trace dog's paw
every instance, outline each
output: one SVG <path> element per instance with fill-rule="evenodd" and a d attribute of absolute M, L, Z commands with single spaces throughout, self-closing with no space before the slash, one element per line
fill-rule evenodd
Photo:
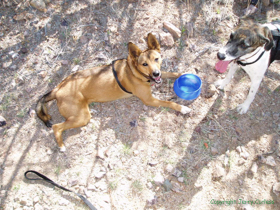
<path fill-rule="evenodd" d="M 192 110 L 189 108 L 185 106 L 181 105 L 181 111 L 179 111 L 183 114 L 186 114 L 191 112 Z"/>
<path fill-rule="evenodd" d="M 224 82 L 224 80 L 218 80 L 214 83 L 215 87 L 216 87 L 221 90 L 223 90 L 225 85 L 223 84 Z"/>
<path fill-rule="evenodd" d="M 237 112 L 240 114 L 245 114 L 248 110 L 250 105 L 244 104 L 245 103 L 241 104 L 238 106 L 237 107 Z"/>
<path fill-rule="evenodd" d="M 64 145 L 61 147 L 59 147 L 60 151 L 61 152 L 65 152 L 66 151 L 66 147 Z"/>

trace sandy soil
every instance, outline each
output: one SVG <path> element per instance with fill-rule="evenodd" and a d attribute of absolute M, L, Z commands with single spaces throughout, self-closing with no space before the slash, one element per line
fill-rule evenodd
<path fill-rule="evenodd" d="M 76 209 L 88 209 L 75 194 L 65 192 L 41 181 L 29 181 L 24 178 L 24 172 L 28 170 L 37 170 L 63 186 L 83 195 L 98 209 L 134 210 L 139 209 L 265 209 L 280 209 L 279 199 L 280 187 L 279 147 L 280 137 L 280 85 L 279 62 L 272 63 L 248 112 L 242 116 L 236 112 L 236 107 L 245 100 L 250 86 L 250 79 L 241 69 L 224 91 L 218 91 L 210 98 L 205 97 L 209 84 L 224 76 L 214 70 L 217 52 L 226 42 L 230 33 L 247 7 L 247 1 L 217 0 L 176 1 L 134 0 L 127 1 L 111 0 L 52 1 L 46 5 L 46 13 L 29 6 L 28 1 L 15 0 L 11 1 L 4 0 L 0 4 L 0 115 L 6 119 L 7 125 L 0 127 L 0 161 L 1 209 Z M 175 101 L 193 108 L 192 114 L 183 115 L 172 110 L 164 108 L 147 107 L 136 97 L 105 103 L 90 103 L 92 118 L 87 126 L 66 131 L 63 135 L 67 150 L 64 154 L 57 149 L 52 130 L 47 128 L 34 114 L 35 105 L 39 97 L 51 90 L 73 71 L 110 63 L 113 59 L 127 57 L 127 42 L 132 41 L 142 49 L 146 48 L 145 38 L 150 31 L 156 34 L 167 32 L 162 26 L 165 21 L 172 23 L 182 31 L 182 35 L 172 47 L 161 46 L 163 60 L 162 71 L 189 72 L 199 75 L 203 79 L 202 95 L 192 102 L 180 100 L 173 92 L 173 80 L 165 80 L 162 85 L 153 87 L 153 92 L 156 98 Z M 254 17 L 260 23 L 270 22 L 280 16 L 280 6 L 277 2 L 267 7 L 260 6 Z M 48 105 L 54 122 L 63 122 L 54 101 Z M 193 23 L 193 34 L 190 27 Z"/>

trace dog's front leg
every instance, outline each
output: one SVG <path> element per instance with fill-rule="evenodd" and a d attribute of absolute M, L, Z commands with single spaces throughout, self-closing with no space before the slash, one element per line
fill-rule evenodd
<path fill-rule="evenodd" d="M 138 98 L 142 99 L 141 100 L 145 105 L 157 107 L 168 107 L 180 112 L 183 114 L 187 114 L 187 113 L 191 112 L 191 109 L 185 106 L 177 104 L 178 103 L 173 102 L 160 100 L 153 97 L 151 93 L 150 89 L 145 91 L 143 89 L 140 93 L 140 90 L 139 92 L 135 94 Z"/>
<path fill-rule="evenodd" d="M 162 72 L 162 77 L 163 79 L 168 78 L 175 79 L 179 77 L 184 74 L 186 73 L 180 73 L 172 72 L 168 72 L 162 71 L 161 74 Z"/>
<path fill-rule="evenodd" d="M 237 69 L 239 69 L 239 67 L 236 63 L 232 63 L 231 62 L 229 71 L 228 73 L 224 79 L 216 81 L 214 84 L 217 88 L 222 90 L 231 80 L 233 76 Z"/>
<path fill-rule="evenodd" d="M 260 84 L 262 80 L 262 78 L 251 78 L 251 85 L 248 96 L 247 97 L 245 101 L 237 107 L 237 111 L 241 114 L 245 114 L 248 110 L 251 104 L 254 99 L 257 92 Z"/>

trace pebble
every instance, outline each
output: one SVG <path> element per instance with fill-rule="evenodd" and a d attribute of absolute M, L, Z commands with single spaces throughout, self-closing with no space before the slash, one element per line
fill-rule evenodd
<path fill-rule="evenodd" d="M 37 202 L 34 206 L 34 210 L 44 210 L 45 208 L 41 205 L 38 203 Z"/>
<path fill-rule="evenodd" d="M 138 156 L 139 152 L 138 150 L 134 150 L 133 153 L 135 156 Z"/>
<path fill-rule="evenodd" d="M 163 46 L 172 47 L 174 44 L 174 40 L 171 34 L 163 32 L 159 34 L 160 38 L 161 45 Z"/>
<path fill-rule="evenodd" d="M 61 60 L 61 64 L 64 65 L 68 65 L 69 63 L 69 61 L 67 60 Z"/>
<path fill-rule="evenodd" d="M 29 115 L 31 118 L 35 118 L 36 113 L 35 110 L 31 109 L 29 111 Z"/>
<path fill-rule="evenodd" d="M 97 173 L 96 172 L 95 176 L 97 179 L 101 179 L 106 173 L 107 172 L 101 171 Z"/>
<path fill-rule="evenodd" d="M 100 148 L 102 149 L 98 149 L 97 156 L 97 157 L 101 159 L 105 159 L 105 155 L 104 154 L 106 150 L 106 148 Z"/>
<path fill-rule="evenodd" d="M 173 166 L 170 164 L 168 164 L 165 169 L 167 172 L 171 173 L 173 169 Z"/>
<path fill-rule="evenodd" d="M 222 167 L 218 165 L 216 165 L 214 172 L 213 171 L 212 176 L 215 178 L 219 178 L 225 175 L 225 169 Z"/>
<path fill-rule="evenodd" d="M 181 37 L 181 30 L 172 24 L 173 23 L 168 22 L 164 22 L 163 25 L 163 27 L 169 31 L 175 39 L 177 39 Z"/>
<path fill-rule="evenodd" d="M 207 89 L 206 94 L 205 92 L 205 97 L 208 98 L 212 97 L 216 92 L 216 88 L 214 84 L 210 84 Z"/>
<path fill-rule="evenodd" d="M 29 2 L 31 6 L 39 10 L 39 11 L 46 12 L 46 5 L 44 1 L 42 0 L 32 0 Z"/>
<path fill-rule="evenodd" d="M 214 134 L 208 134 L 208 138 L 212 140 L 216 137 L 215 136 Z"/>
<path fill-rule="evenodd" d="M 213 156 L 218 154 L 219 153 L 217 149 L 213 147 L 211 147 L 211 153 Z"/>
<path fill-rule="evenodd" d="M 278 182 L 274 184 L 273 187 L 273 191 L 278 197 L 280 194 L 280 182 Z"/>
<path fill-rule="evenodd" d="M 158 163 L 158 161 L 154 160 L 155 161 L 150 161 L 148 164 L 151 166 L 156 166 Z"/>
<path fill-rule="evenodd" d="M 74 73 L 78 71 L 80 67 L 79 65 L 75 65 L 71 71 L 71 73 Z"/>
<path fill-rule="evenodd" d="M 272 156 L 268 156 L 265 160 L 265 164 L 269 165 L 270 166 L 275 167 L 276 165 L 276 163 L 273 157 Z"/>
<path fill-rule="evenodd" d="M 149 183 L 148 181 L 147 186 L 150 190 L 153 186 L 154 185 L 150 182 Z"/>
<path fill-rule="evenodd" d="M 163 186 L 166 192 L 170 191 L 173 187 L 171 182 L 167 179 L 165 180 L 164 181 Z"/>
<path fill-rule="evenodd" d="M 0 114 L 0 127 L 7 125 L 6 124 L 6 119 L 2 116 Z"/>
<path fill-rule="evenodd" d="M 174 172 L 171 174 L 176 177 L 181 177 L 179 176 L 183 173 L 181 171 L 176 168 L 175 168 Z"/>
<path fill-rule="evenodd" d="M 20 50 L 20 53 L 25 54 L 28 52 L 27 48 L 26 47 L 22 47 Z"/>
<path fill-rule="evenodd" d="M 183 183 L 184 181 L 184 177 L 179 177 L 178 180 L 179 182 Z"/>
<path fill-rule="evenodd" d="M 252 164 L 251 171 L 254 175 L 257 171 L 258 169 L 258 166 L 256 162 L 255 162 Z"/>
<path fill-rule="evenodd" d="M 240 153 L 242 152 L 240 151 L 242 151 L 240 146 L 239 145 L 236 149 L 237 152 Z"/>
<path fill-rule="evenodd" d="M 160 185 L 164 183 L 164 177 L 159 173 L 157 174 L 156 175 L 153 179 L 153 181 L 154 181 L 156 185 Z"/>
<path fill-rule="evenodd" d="M 172 184 L 172 191 L 177 192 L 177 193 L 182 191 L 180 186 L 181 185 L 175 182 L 173 183 Z"/>
<path fill-rule="evenodd" d="M 47 71 L 42 71 L 37 74 L 42 78 L 45 78 L 47 75 Z"/>
<path fill-rule="evenodd" d="M 88 39 L 86 36 L 81 36 L 80 39 L 81 43 L 87 43 Z"/>
<path fill-rule="evenodd" d="M 74 179 L 75 180 L 70 180 L 68 183 L 69 186 L 72 187 L 78 184 L 78 180 Z"/>

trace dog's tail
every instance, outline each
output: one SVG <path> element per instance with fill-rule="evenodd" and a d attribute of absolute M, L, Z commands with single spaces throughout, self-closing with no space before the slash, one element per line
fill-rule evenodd
<path fill-rule="evenodd" d="M 46 94 L 38 100 L 36 107 L 36 113 L 39 118 L 44 122 L 47 127 L 52 127 L 52 123 L 50 122 L 51 118 L 51 117 L 48 113 L 47 106 L 46 108 L 46 103 L 54 99 L 55 99 L 55 92 L 53 89 L 52 91 Z"/>

